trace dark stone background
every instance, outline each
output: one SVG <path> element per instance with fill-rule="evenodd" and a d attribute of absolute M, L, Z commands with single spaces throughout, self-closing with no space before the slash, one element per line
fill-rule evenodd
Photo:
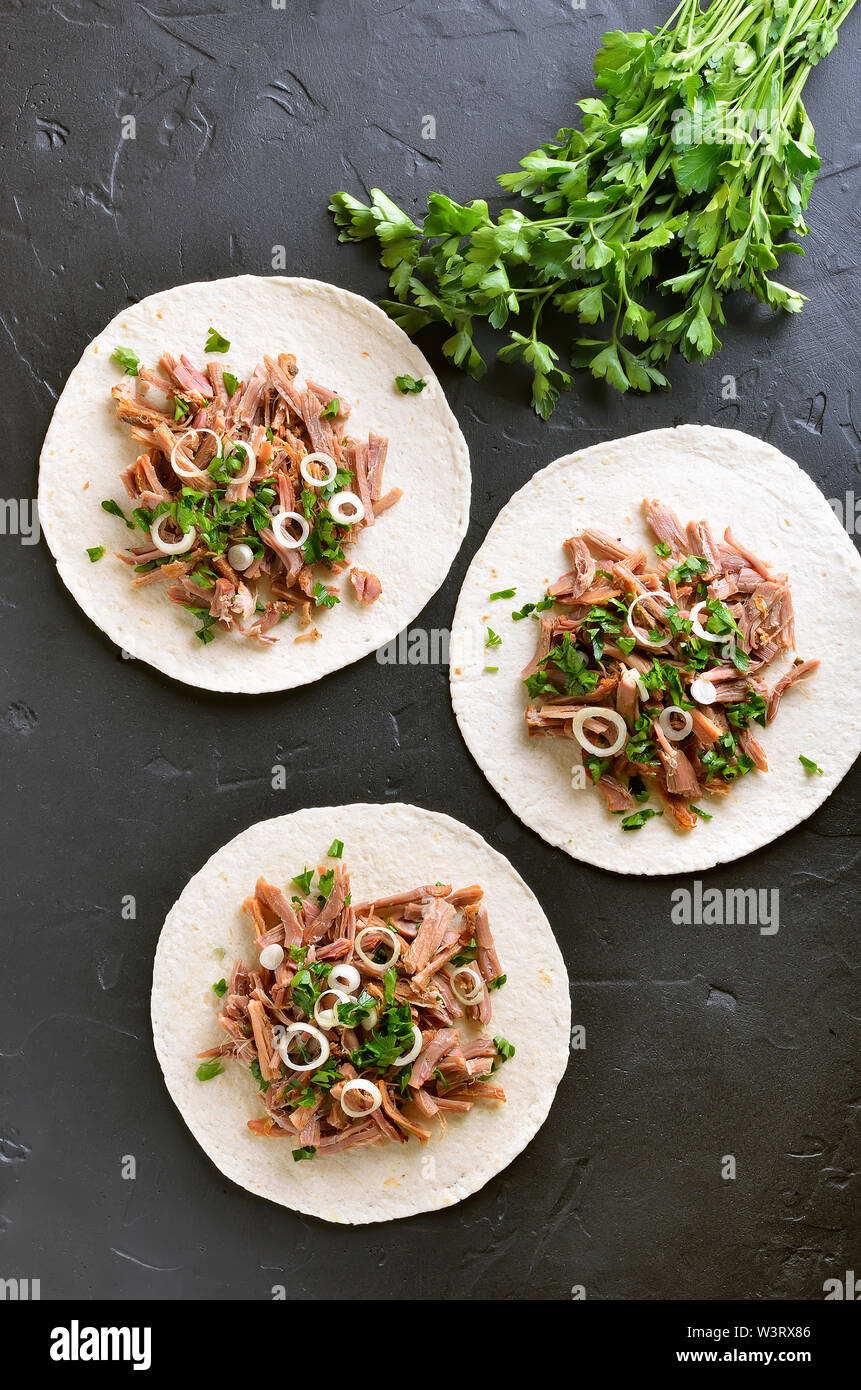
<path fill-rule="evenodd" d="M 377 667 L 372 657 L 301 692 L 245 700 L 193 692 L 121 657 L 60 587 L 49 551 L 3 536 L 1 718 L 6 853 L 0 1119 L 0 1276 L 41 1277 L 43 1297 L 266 1298 L 278 1282 L 294 1297 L 566 1298 L 577 1283 L 593 1298 L 821 1298 L 824 1278 L 861 1266 L 856 1175 L 860 1104 L 857 922 L 859 776 L 850 775 L 817 815 L 772 847 L 707 876 L 710 885 L 781 888 L 781 931 L 765 938 L 753 928 L 678 928 L 669 922 L 670 879 L 635 882 L 569 861 L 516 822 L 486 784 L 458 737 L 443 669 Z M 591 93 L 590 60 L 605 29 L 656 24 L 670 0 L 571 7 L 565 0 L 290 0 L 286 13 L 248 0 L 122 4 L 115 0 L 2 0 L 3 209 L 4 496 L 34 496 L 38 453 L 57 394 L 89 339 L 125 304 L 174 283 L 270 269 L 271 246 L 286 243 L 290 270 L 378 296 L 384 283 L 367 248 L 339 248 L 325 205 L 331 190 L 380 185 L 413 209 L 437 186 L 460 198 L 494 194 L 493 177 L 573 117 L 573 100 Z M 227 1184 L 195 1145 L 167 1096 L 152 1051 L 148 1014 L 151 961 L 162 918 L 188 878 L 215 848 L 251 822 L 308 804 L 365 799 L 410 799 L 466 820 L 502 850 L 540 895 L 569 965 L 574 1020 L 587 1026 L 588 1049 L 574 1054 L 549 1120 L 527 1153 L 477 1195 L 449 1211 L 380 1227 L 341 1229 L 288 1213 Z M 723 353 L 704 368 L 675 363 L 673 393 L 627 400 L 582 379 L 546 425 L 525 406 L 518 377 L 496 372 L 481 386 L 440 370 L 473 452 L 474 500 L 470 534 L 446 584 L 419 622 L 447 626 L 466 565 L 500 506 L 540 464 L 592 441 L 689 420 L 737 427 L 765 437 L 797 459 L 832 498 L 861 487 L 861 410 L 857 382 L 859 144 L 857 19 L 807 87 L 824 165 L 812 202 L 806 260 L 788 258 L 781 275 L 812 298 L 800 319 L 779 318 L 734 302 Z M 273 762 L 288 764 L 288 790 L 270 790 Z M 721 402 L 723 374 L 738 376 L 739 401 Z M 720 1180 L 720 1157 L 737 1155 L 737 1181 Z M 120 1180 L 121 1156 L 137 1156 L 137 1181 Z M 120 140 L 123 114 L 137 116 L 137 141 Z M 437 141 L 420 139 L 422 115 L 436 115 Z M 139 920 L 121 920 L 120 900 L 135 894 Z"/>

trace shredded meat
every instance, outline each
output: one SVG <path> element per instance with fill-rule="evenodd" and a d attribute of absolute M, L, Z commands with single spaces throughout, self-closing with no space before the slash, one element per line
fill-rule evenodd
<path fill-rule="evenodd" d="M 541 613 L 534 655 L 521 674 L 531 698 L 524 715 L 528 736 L 578 740 L 583 733 L 600 752 L 585 759 L 592 780 L 613 813 L 623 814 L 622 828 L 638 828 L 654 810 L 627 823 L 624 816 L 655 793 L 672 823 L 687 832 L 699 823 L 691 804 L 705 794 L 725 797 L 742 775 L 768 771 L 767 755 L 750 725 L 764 726 L 775 717 L 783 692 L 815 670 L 819 661 L 799 659 L 769 692 L 762 675 L 780 653 L 795 650 L 795 618 L 788 578 L 765 563 L 727 527 L 720 542 L 705 519 L 683 524 L 674 511 L 656 498 L 643 499 L 644 516 L 657 541 L 655 562 L 649 569 L 645 549 L 590 527 L 562 543 L 570 568 L 547 589 L 552 611 Z M 626 731 L 619 743 L 619 725 L 601 717 L 605 709 L 622 718 Z M 699 638 L 694 622 L 717 640 Z M 680 716 L 691 718 L 686 732 Z"/>
<path fill-rule="evenodd" d="M 429 1141 L 434 1133 L 427 1123 L 452 1111 L 468 1112 L 477 1100 L 505 1101 L 504 1091 L 485 1082 L 503 1057 L 490 1035 L 468 1031 L 490 1020 L 488 984 L 498 989 L 505 981 L 480 885 L 453 890 L 448 883 L 380 896 L 377 902 L 353 904 L 348 869 L 341 859 L 319 870 L 316 891 L 302 881 L 302 897 L 260 878 L 242 906 L 253 933 L 254 959 L 250 965 L 237 958 L 226 981 L 218 1021 L 227 1040 L 199 1054 L 205 1065 L 232 1059 L 253 1073 L 265 1114 L 247 1122 L 255 1136 L 292 1139 L 299 1158 L 345 1152 L 370 1145 Z M 359 969 L 360 985 L 354 989 L 328 978 L 334 962 Z M 356 1014 L 332 1021 L 324 1011 L 344 1004 Z M 414 1051 L 420 1036 L 419 1053 L 408 1063 L 398 1061 Z M 358 1080 L 367 1087 L 346 1091 L 349 1082 Z M 317 1069 L 303 1065 L 316 1055 L 320 1055 Z M 356 952 L 356 932 L 361 932 L 362 956 Z M 389 966 L 395 938 L 397 960 Z M 410 928 L 406 913 L 419 923 Z M 463 1019 L 463 1033 L 453 1022 Z M 458 990 L 468 1002 L 459 1005 Z"/>
<path fill-rule="evenodd" d="M 192 550 L 181 558 L 164 552 L 155 540 L 141 556 L 135 547 L 121 556 L 135 571 L 134 588 L 169 579 L 168 598 L 202 619 L 197 635 L 207 643 L 220 631 L 237 633 L 263 645 L 274 645 L 279 621 L 298 610 L 303 627 L 311 628 L 309 612 L 320 613 L 341 599 L 326 581 L 346 569 L 348 553 L 364 529 L 401 498 L 401 488 L 381 492 L 388 441 L 372 431 L 365 442 L 344 433 L 350 405 L 339 394 L 313 381 L 302 390 L 293 354 L 266 358 L 228 392 L 223 363 L 211 362 L 201 371 L 184 355 L 163 354 L 156 372 L 141 364 L 134 394 L 126 378 L 112 389 L 117 414 L 145 450 L 120 474 L 137 525 L 148 535 L 155 522 L 162 542 L 180 541 L 190 528 L 197 534 Z M 359 496 L 364 511 L 353 523 L 337 523 L 328 511 L 333 489 L 311 486 L 299 467 L 310 452 L 326 454 L 335 489 Z M 354 567 L 349 576 L 358 601 L 369 606 L 383 590 L 378 576 Z M 296 545 L 299 524 L 277 522 L 279 512 L 304 513 L 311 531 L 302 545 Z M 243 566 L 239 571 L 227 561 L 232 546 L 243 546 Z M 323 483 L 327 470 L 314 462 L 306 466 Z M 295 640 L 315 640 L 323 634 L 315 627 Z M 253 472 L 248 476 L 251 459 L 240 447 L 253 450 Z M 191 500 L 181 490 L 191 489 L 202 495 Z"/>

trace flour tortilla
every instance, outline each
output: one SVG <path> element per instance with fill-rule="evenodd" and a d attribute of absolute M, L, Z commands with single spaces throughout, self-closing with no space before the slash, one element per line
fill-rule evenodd
<path fill-rule="evenodd" d="M 456 716 L 468 747 L 492 785 L 525 824 L 575 858 L 618 872 L 634 874 L 684 873 L 733 860 L 775 839 L 814 812 L 846 773 L 861 750 L 861 705 L 852 692 L 861 614 L 861 569 L 856 551 L 823 496 L 799 466 L 770 445 L 740 432 L 691 425 L 625 437 L 558 459 L 538 473 L 505 505 L 471 564 L 458 601 L 452 636 L 451 692 Z M 821 659 L 822 666 L 804 684 L 785 693 L 774 724 L 754 730 L 766 753 L 770 771 L 744 776 L 726 799 L 704 796 L 703 805 L 714 817 L 686 833 L 676 829 L 669 815 L 651 820 L 639 831 L 623 832 L 601 794 L 590 786 L 573 790 L 570 773 L 580 758 L 573 740 L 528 738 L 523 715 L 528 700 L 519 674 L 534 653 L 538 625 L 530 619 L 512 623 L 510 612 L 542 597 L 546 587 L 569 568 L 562 541 L 588 525 L 647 547 L 650 554 L 655 540 L 642 518 L 641 501 L 656 495 L 685 521 L 706 518 L 720 537 L 728 523 L 740 541 L 789 578 L 796 614 L 796 637 L 800 656 Z M 481 645 L 487 623 L 504 638 L 488 658 Z M 778 658 L 766 672 L 769 688 L 791 664 L 791 654 Z M 801 753 L 820 765 L 825 775 L 809 774 L 798 760 Z M 516 587 L 514 600 L 488 602 L 491 592 Z M 499 667 L 497 674 L 484 671 L 485 663 Z"/>
<path fill-rule="evenodd" d="M 446 815 L 398 803 L 306 809 L 254 825 L 221 848 L 190 881 L 166 919 L 156 951 L 151 1013 L 156 1051 L 170 1093 L 192 1133 L 222 1173 L 240 1185 L 279 1204 L 335 1223 L 358 1224 L 392 1219 L 449 1206 L 476 1191 L 520 1153 L 544 1122 L 566 1064 L 570 1029 L 568 985 L 564 962 L 538 901 L 507 860 L 469 828 Z M 211 988 L 240 955 L 248 965 L 255 962 L 251 926 L 239 908 L 261 874 L 289 892 L 292 874 L 326 861 L 324 853 L 335 837 L 343 839 L 354 901 L 444 878 L 455 886 L 481 884 L 507 984 L 493 994 L 492 1033 L 515 1043 L 516 1055 L 502 1066 L 499 1079 L 507 1094 L 506 1104 L 480 1103 L 468 1114 L 451 1114 L 446 1134 L 437 1133 L 424 1147 L 416 1140 L 294 1162 L 290 1143 L 254 1136 L 245 1123 L 264 1114 L 250 1070 L 233 1060 L 225 1061 L 225 1073 L 203 1083 L 195 1077 L 196 1055 L 226 1039 L 216 1020 L 218 1001 Z"/>
<path fill-rule="evenodd" d="M 166 289 L 121 312 L 88 348 L 60 396 L 41 454 L 39 496 L 40 522 L 63 580 L 86 613 L 119 647 L 176 679 L 210 690 L 252 693 L 296 687 L 353 662 L 391 639 L 415 618 L 443 582 L 465 534 L 469 514 L 470 474 L 467 446 L 435 376 L 417 347 L 381 310 L 359 296 L 318 281 L 294 278 L 243 276 Z M 321 640 L 296 644 L 297 618 L 290 618 L 277 629 L 279 640 L 272 648 L 224 632 L 205 647 L 195 637 L 191 614 L 168 600 L 161 583 L 132 590 L 129 569 L 113 553 L 142 541 L 99 507 L 102 499 L 116 499 L 128 515 L 129 503 L 119 474 L 141 451 L 116 416 L 109 389 L 124 377 L 110 355 L 118 345 L 131 348 L 146 365 L 155 366 L 164 351 L 187 353 L 198 368 L 211 356 L 244 380 L 265 354 L 295 353 L 301 382 L 309 378 L 341 393 L 352 408 L 347 431 L 361 438 L 373 429 L 390 439 L 383 489 L 402 487 L 403 498 L 361 533 L 349 561 L 380 576 L 384 593 L 371 607 L 359 604 L 344 571 L 341 604 L 320 616 Z M 211 325 L 231 342 L 226 355 L 204 354 L 204 345 Z M 394 378 L 405 373 L 427 381 L 421 394 L 401 395 Z M 93 564 L 85 551 L 103 544 L 109 553 Z"/>

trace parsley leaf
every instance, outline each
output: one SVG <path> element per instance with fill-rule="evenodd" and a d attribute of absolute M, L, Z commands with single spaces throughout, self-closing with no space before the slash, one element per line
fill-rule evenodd
<path fill-rule="evenodd" d="M 823 769 L 822 769 L 814 762 L 805 756 L 803 755 L 799 755 L 799 760 L 804 767 L 809 772 L 816 773 L 820 775 L 824 775 Z"/>
<path fill-rule="evenodd" d="M 197 1068 L 195 1073 L 198 1080 L 202 1081 L 206 1081 L 215 1077 L 223 1073 L 225 1069 L 217 1058 L 213 1058 L 202 1062 Z"/>
<path fill-rule="evenodd" d="M 212 327 L 210 327 L 204 348 L 205 352 L 224 353 L 228 351 L 231 343 Z"/>
<path fill-rule="evenodd" d="M 140 360 L 134 352 L 130 349 L 122 347 L 117 347 L 111 355 L 110 360 L 118 363 L 122 366 L 124 373 L 130 376 L 138 376 L 140 364 Z"/>
<path fill-rule="evenodd" d="M 427 383 L 424 379 L 417 379 L 407 374 L 396 376 L 395 381 L 398 390 L 403 394 L 418 394 L 424 389 Z"/>

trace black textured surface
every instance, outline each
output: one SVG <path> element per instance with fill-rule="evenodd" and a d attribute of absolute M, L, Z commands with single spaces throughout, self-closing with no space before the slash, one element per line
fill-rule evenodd
<path fill-rule="evenodd" d="M 372 657 L 299 693 L 246 700 L 193 693 L 120 656 L 60 587 L 49 552 L 0 536 L 2 643 L 0 705 L 6 848 L 0 1122 L 0 1277 L 41 1278 L 43 1297 L 267 1298 L 274 1283 L 294 1297 L 566 1298 L 579 1283 L 590 1298 L 822 1297 L 822 1280 L 858 1266 L 859 1047 L 857 889 L 859 776 L 853 773 L 810 821 L 765 851 L 706 876 L 710 884 L 781 889 L 780 932 L 671 925 L 668 880 L 634 882 L 572 863 L 519 825 L 490 790 L 457 736 L 443 669 L 378 667 Z M 271 269 L 272 245 L 286 244 L 288 268 L 377 297 L 384 285 L 369 251 L 338 247 L 325 204 L 332 189 L 380 185 L 412 208 L 435 186 L 462 198 L 494 194 L 493 176 L 573 117 L 573 100 L 591 93 L 590 59 L 605 28 L 651 25 L 665 17 L 670 0 L 573 7 L 564 0 L 289 1 L 286 12 L 252 0 L 134 5 L 110 0 L 4 1 L 3 8 L 3 275 L 4 497 L 33 497 L 38 451 L 58 391 L 87 342 L 122 305 L 176 282 Z M 197 1148 L 166 1095 L 152 1051 L 147 1006 L 152 955 L 163 917 L 187 879 L 217 846 L 253 821 L 307 804 L 367 799 L 411 799 L 468 821 L 509 857 L 542 899 L 570 968 L 574 1020 L 587 1028 L 546 1126 L 526 1153 L 478 1195 L 446 1212 L 352 1232 L 292 1215 L 227 1184 Z M 861 412 L 856 381 L 859 116 L 855 16 L 806 92 L 825 164 L 812 199 L 806 259 L 784 265 L 782 277 L 812 297 L 800 320 L 733 303 L 723 354 L 702 368 L 674 364 L 672 394 L 625 400 L 583 379 L 546 426 L 518 399 L 518 380 L 495 372 L 480 386 L 440 371 L 473 453 L 474 501 L 470 534 L 446 585 L 419 621 L 446 627 L 467 562 L 502 504 L 536 467 L 572 448 L 632 431 L 684 421 L 729 425 L 763 436 L 797 459 L 831 498 L 861 487 Z M 271 791 L 270 768 L 287 764 L 288 789 Z M 721 401 L 721 377 L 737 376 L 739 400 Z M 737 1156 L 737 1181 L 720 1179 L 722 1155 Z M 123 115 L 137 116 L 137 140 L 121 140 Z M 122 1156 L 137 1157 L 137 1180 L 121 1180 Z M 124 894 L 137 897 L 137 921 L 121 919 Z M 436 116 L 437 140 L 421 140 L 424 114 Z"/>

